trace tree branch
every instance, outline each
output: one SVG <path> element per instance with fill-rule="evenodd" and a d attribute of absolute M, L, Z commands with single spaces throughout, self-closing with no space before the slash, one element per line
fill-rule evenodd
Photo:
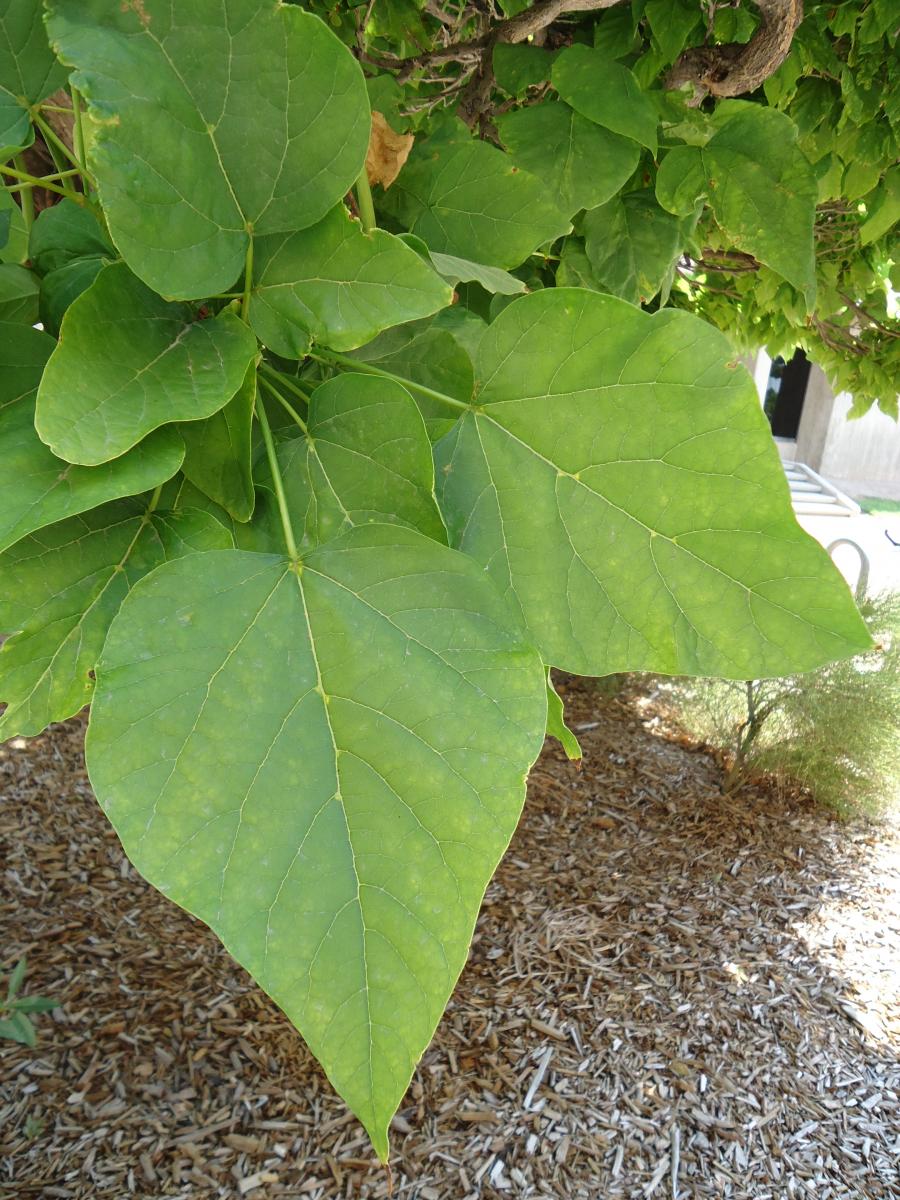
<path fill-rule="evenodd" d="M 735 43 L 716 46 L 695 47 L 684 52 L 665 78 L 665 86 L 673 90 L 691 82 L 698 93 L 697 101 L 708 93 L 718 97 L 731 97 L 752 92 L 780 66 L 789 52 L 794 34 L 803 17 L 802 0 L 754 0 L 762 16 L 761 24 L 747 44 Z"/>
<path fill-rule="evenodd" d="M 691 48 L 684 53 L 665 78 L 665 87 L 673 89 L 690 82 L 695 86 L 695 104 L 708 94 L 720 97 L 734 96 L 753 91 L 780 66 L 789 51 L 793 36 L 803 16 L 802 0 L 754 0 L 762 16 L 761 24 L 749 42 Z M 494 47 L 500 43 L 515 44 L 537 35 L 559 18 L 570 13 L 598 11 L 614 7 L 624 0 L 538 0 L 530 8 L 498 23 L 473 39 L 451 43 L 403 61 L 396 78 L 401 85 L 419 70 L 455 62 L 464 69 L 458 114 L 472 127 L 482 120 L 488 110 L 494 81 L 492 60 Z M 457 80 L 452 90 L 457 91 L 461 87 Z"/>
<path fill-rule="evenodd" d="M 483 35 L 468 41 L 454 43 L 406 60 L 397 78 L 401 84 L 422 67 L 452 62 L 473 65 L 480 70 L 486 60 L 489 64 L 493 47 L 500 42 L 519 43 L 550 25 L 561 16 L 571 13 L 606 9 L 623 2 L 623 0 L 540 0 L 522 12 L 499 23 Z"/>

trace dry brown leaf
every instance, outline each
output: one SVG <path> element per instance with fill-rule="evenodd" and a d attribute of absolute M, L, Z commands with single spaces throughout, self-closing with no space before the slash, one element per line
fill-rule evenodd
<path fill-rule="evenodd" d="M 366 172 L 370 186 L 379 183 L 386 189 L 394 182 L 408 157 L 414 141 L 414 134 L 398 134 L 389 124 L 383 114 L 373 110 L 370 141 L 366 159 Z"/>

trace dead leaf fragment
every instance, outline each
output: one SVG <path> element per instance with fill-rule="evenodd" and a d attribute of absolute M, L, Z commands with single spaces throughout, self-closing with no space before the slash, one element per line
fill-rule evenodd
<path fill-rule="evenodd" d="M 379 183 L 386 189 L 394 182 L 408 157 L 414 141 L 414 134 L 400 134 L 394 131 L 382 113 L 373 110 L 370 141 L 366 159 L 366 172 L 370 186 Z"/>

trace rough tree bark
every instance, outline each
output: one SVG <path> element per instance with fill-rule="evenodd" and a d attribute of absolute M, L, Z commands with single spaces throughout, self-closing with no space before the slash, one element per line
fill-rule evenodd
<path fill-rule="evenodd" d="M 691 82 L 700 96 L 711 94 L 718 97 L 732 97 L 753 91 L 781 65 L 789 51 L 794 34 L 803 17 L 802 0 L 754 0 L 762 18 L 761 24 L 749 42 L 692 48 L 684 52 L 665 79 L 667 88 L 677 88 Z"/>
<path fill-rule="evenodd" d="M 803 16 L 802 0 L 754 0 L 763 20 L 750 42 L 696 47 L 685 51 L 666 76 L 665 86 L 672 89 L 693 83 L 697 104 L 707 94 L 723 97 L 740 95 L 754 90 L 780 66 L 788 52 L 795 32 Z M 617 0 L 538 0 L 530 8 L 497 24 L 472 40 L 453 43 L 405 61 L 397 77 L 402 83 L 418 69 L 455 62 L 470 70 L 471 76 L 460 97 L 458 113 L 469 125 L 475 125 L 487 112 L 493 81 L 492 58 L 494 47 L 500 43 L 517 43 L 539 34 L 562 16 L 578 12 L 600 11 L 624 2 Z"/>

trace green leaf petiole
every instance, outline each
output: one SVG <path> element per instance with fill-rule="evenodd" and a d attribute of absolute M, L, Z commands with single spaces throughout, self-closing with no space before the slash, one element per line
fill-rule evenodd
<path fill-rule="evenodd" d="M 302 431 L 305 434 L 309 434 L 306 423 L 296 410 L 267 378 L 263 377 L 258 379 L 259 384 L 281 405 Z"/>
<path fill-rule="evenodd" d="M 377 225 L 372 195 L 367 173 L 364 165 L 356 184 L 356 195 L 360 218 L 363 230 L 367 234 L 373 232 Z"/>
<path fill-rule="evenodd" d="M 288 556 L 295 563 L 299 562 L 299 555 L 289 513 L 284 485 L 271 431 L 264 406 L 258 402 L 254 408 L 260 425 L 275 490 Z"/>

